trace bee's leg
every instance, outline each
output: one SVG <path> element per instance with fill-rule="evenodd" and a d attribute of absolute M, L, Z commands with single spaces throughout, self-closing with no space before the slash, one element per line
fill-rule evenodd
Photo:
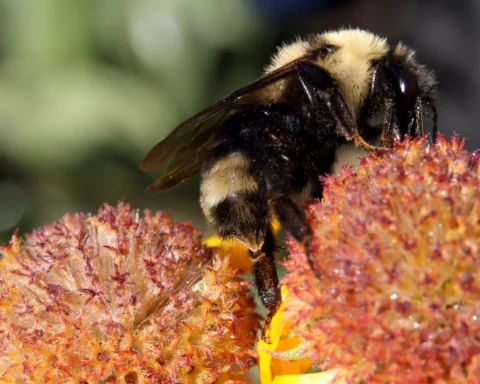
<path fill-rule="evenodd" d="M 250 257 L 253 263 L 252 275 L 261 301 L 268 313 L 264 330 L 268 328 L 271 320 L 281 302 L 281 298 L 275 264 L 274 254 L 276 247 L 275 237 L 269 225 L 270 217 L 268 203 L 253 195 L 247 196 L 239 196 L 231 197 L 218 204 L 209 211 L 210 216 L 214 217 L 217 233 L 224 238 L 233 237 L 248 247 Z"/>
<path fill-rule="evenodd" d="M 428 105 L 433 115 L 433 126 L 432 137 L 433 143 L 436 143 L 436 141 L 438 133 L 438 116 L 436 108 L 433 104 L 434 103 L 431 103 Z"/>
<path fill-rule="evenodd" d="M 279 287 L 279 283 L 276 269 L 274 256 L 275 248 L 275 238 L 273 232 L 269 229 L 266 234 L 264 242 L 262 247 L 259 251 L 255 252 L 250 251 L 250 256 L 253 262 L 253 277 L 260 299 L 268 312 L 262 334 L 265 341 L 268 341 L 266 330 L 268 329 L 272 319 L 281 303 L 281 297 Z"/>
<path fill-rule="evenodd" d="M 410 135 L 414 137 L 417 136 L 424 136 L 424 129 L 423 118 L 425 111 L 425 109 L 429 109 L 432 114 L 432 142 L 435 143 L 437 138 L 438 130 L 438 120 L 437 111 L 435 107 L 431 102 L 427 101 L 423 101 L 418 97 L 415 104 L 414 120 L 411 131 Z"/>
<path fill-rule="evenodd" d="M 424 134 L 423 117 L 423 107 L 422 102 L 420 98 L 419 97 L 415 103 L 414 116 L 414 122 L 413 122 L 410 134 L 412 136 L 420 136 Z"/>
<path fill-rule="evenodd" d="M 389 57 L 386 61 L 381 64 L 376 71 L 375 82 L 373 89 L 375 90 L 377 99 L 385 100 L 385 114 L 383 134 L 384 141 L 391 142 L 393 137 L 403 139 L 404 135 L 415 137 L 424 135 L 423 118 L 426 109 L 432 109 L 432 104 L 430 100 L 426 99 L 422 99 L 418 93 L 418 83 L 416 73 L 404 63 L 400 62 L 393 57 Z M 437 128 L 436 125 L 436 117 L 434 112 L 433 140 L 435 140 Z"/>
<path fill-rule="evenodd" d="M 331 76 L 326 70 L 308 62 L 299 62 L 296 66 L 296 77 L 300 84 L 309 102 L 311 111 L 310 112 L 311 116 L 315 116 L 318 98 L 325 103 L 331 115 L 335 121 L 338 129 L 343 136 L 348 140 L 354 140 L 355 144 L 367 150 L 378 150 L 379 148 L 369 144 L 360 136 L 356 120 L 342 96 L 339 92 L 335 83 Z"/>
<path fill-rule="evenodd" d="M 392 146 L 394 137 L 400 141 L 400 133 L 395 109 L 395 105 L 393 100 L 389 98 L 385 98 L 384 116 L 383 123 L 383 127 L 382 134 L 380 139 L 383 145 L 388 146 Z"/>
<path fill-rule="evenodd" d="M 401 141 L 403 139 L 397 112 L 395 105 L 395 101 L 390 98 L 385 98 L 385 104 L 383 130 L 381 137 L 381 141 L 385 146 L 390 147 L 393 145 L 393 140 L 396 139 Z M 424 131 L 423 126 L 423 118 L 424 108 L 420 99 L 418 99 L 412 112 L 406 121 L 407 128 L 407 132 L 410 137 L 422 136 Z"/>
<path fill-rule="evenodd" d="M 426 109 L 430 110 L 432 114 L 432 142 L 435 143 L 437 138 L 438 130 L 438 118 L 437 111 L 433 103 L 427 100 L 427 101 L 422 100 L 418 97 L 415 103 L 414 120 L 412 124 L 410 135 L 414 137 L 417 136 L 424 136 L 424 126 L 423 119 Z"/>
<path fill-rule="evenodd" d="M 272 206 L 279 220 L 282 224 L 287 232 L 299 242 L 303 244 L 307 260 L 313 273 L 314 273 L 317 278 L 320 278 L 320 272 L 315 268 L 312 256 L 312 248 L 311 244 L 312 234 L 310 229 L 306 221 L 305 215 L 303 211 L 299 209 L 292 199 L 288 197 L 279 197 L 272 200 Z"/>

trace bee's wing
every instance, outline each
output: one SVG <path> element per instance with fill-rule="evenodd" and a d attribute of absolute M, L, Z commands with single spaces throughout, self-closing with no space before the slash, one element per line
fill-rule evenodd
<path fill-rule="evenodd" d="M 152 148 L 141 164 L 141 169 L 147 171 L 167 167 L 166 174 L 149 186 L 147 192 L 152 193 L 166 190 L 184 181 L 199 171 L 202 156 L 218 127 L 229 117 L 254 101 L 253 94 L 275 83 L 292 75 L 297 62 L 307 59 L 307 55 L 290 62 L 274 71 L 268 73 L 249 85 L 239 89 L 225 98 L 220 100 L 182 123 L 171 133 L 167 137 Z"/>

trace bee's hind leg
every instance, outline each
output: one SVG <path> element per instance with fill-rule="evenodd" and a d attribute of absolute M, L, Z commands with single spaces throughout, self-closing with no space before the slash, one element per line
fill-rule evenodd
<path fill-rule="evenodd" d="M 262 338 L 269 343 L 267 332 L 271 321 L 281 303 L 281 298 L 277 273 L 275 263 L 274 254 L 276 247 L 275 237 L 271 229 L 268 229 L 262 246 L 257 252 L 250 251 L 250 256 L 253 262 L 253 278 L 260 298 L 262 303 L 268 311 L 262 334 Z"/>

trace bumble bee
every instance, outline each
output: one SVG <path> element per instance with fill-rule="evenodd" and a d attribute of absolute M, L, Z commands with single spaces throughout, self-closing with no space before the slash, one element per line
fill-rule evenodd
<path fill-rule="evenodd" d="M 423 135 L 423 117 L 428 111 L 433 111 L 433 137 L 436 133 L 437 117 L 434 105 L 435 79 L 433 73 L 417 62 L 411 49 L 400 42 L 390 47 L 386 40 L 366 31 L 358 29 L 343 29 L 312 36 L 281 47 L 261 77 L 185 121 L 151 150 L 141 164 L 143 171 L 166 167 L 167 173 L 146 189 L 151 193 L 169 189 L 197 173 L 201 173 L 200 202 L 205 217 L 221 237 L 234 237 L 249 248 L 253 264 L 253 276 L 259 295 L 271 318 L 281 300 L 274 261 L 275 239 L 271 225 L 273 217 L 277 218 L 289 234 L 306 246 L 306 255 L 314 272 L 309 247 L 310 230 L 306 222 L 303 205 L 307 199 L 321 198 L 323 189 L 319 178 L 332 172 L 338 150 L 347 142 L 369 150 L 390 146 L 395 138 Z"/>

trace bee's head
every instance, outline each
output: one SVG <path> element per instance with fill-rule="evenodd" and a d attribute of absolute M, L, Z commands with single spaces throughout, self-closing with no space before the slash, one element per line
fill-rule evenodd
<path fill-rule="evenodd" d="M 414 51 L 399 42 L 391 49 L 385 40 L 367 31 L 356 29 L 345 29 L 316 36 L 310 40 L 312 49 L 318 52 L 315 63 L 329 72 L 337 84 L 339 90 L 353 115 L 358 119 L 361 136 L 381 137 L 387 142 L 395 137 L 402 138 L 406 135 L 414 136 L 423 134 L 423 114 L 430 109 L 435 112 L 433 104 L 436 81 L 433 74 L 416 61 Z M 436 113 L 434 119 L 434 135 L 436 130 Z"/>

